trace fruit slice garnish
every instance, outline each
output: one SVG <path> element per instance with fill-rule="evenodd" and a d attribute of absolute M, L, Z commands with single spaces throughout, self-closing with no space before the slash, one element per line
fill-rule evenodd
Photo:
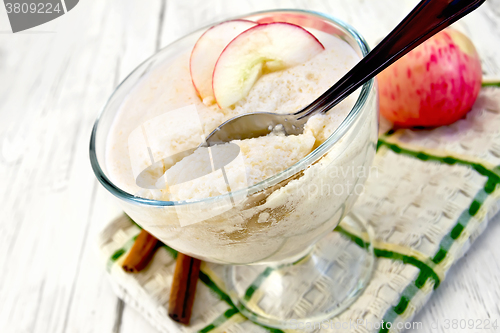
<path fill-rule="evenodd" d="M 324 50 L 323 46 L 311 33 L 299 26 L 289 23 L 277 22 L 257 25 L 243 32 L 231 41 L 223 51 L 216 63 L 213 75 L 213 91 L 217 104 L 222 108 L 230 106 L 246 96 L 259 77 L 264 73 L 285 69 L 305 62 Z"/>
<path fill-rule="evenodd" d="M 210 28 L 199 38 L 192 51 L 190 59 L 190 71 L 193 84 L 198 93 L 205 103 L 209 104 L 213 102 L 212 80 L 214 68 L 218 58 L 226 46 L 237 36 L 244 31 L 258 24 L 257 23 L 245 20 L 234 20 L 224 22 Z"/>

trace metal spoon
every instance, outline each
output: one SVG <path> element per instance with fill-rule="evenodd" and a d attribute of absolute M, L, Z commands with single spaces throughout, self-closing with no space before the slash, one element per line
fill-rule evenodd
<path fill-rule="evenodd" d="M 480 6 L 486 0 L 422 0 L 398 26 L 363 59 L 333 86 L 308 106 L 297 112 L 290 114 L 279 114 L 267 112 L 260 112 L 250 113 L 234 117 L 223 123 L 207 136 L 206 141 L 202 146 L 211 146 L 228 142 L 232 140 L 239 140 L 257 137 L 268 134 L 278 125 L 282 125 L 286 135 L 296 135 L 301 134 L 309 117 L 318 112 L 326 112 L 339 103 L 358 88 L 403 56 L 435 34 Z"/>

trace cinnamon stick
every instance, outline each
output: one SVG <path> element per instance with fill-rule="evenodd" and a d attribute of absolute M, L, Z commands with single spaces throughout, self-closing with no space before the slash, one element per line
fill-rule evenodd
<path fill-rule="evenodd" d="M 176 265 L 172 283 L 169 305 L 169 315 L 174 321 L 188 325 L 190 320 L 199 273 L 201 261 L 183 254 L 179 252 L 177 256 Z M 143 229 L 136 239 L 132 247 L 124 261 L 122 267 L 125 271 L 133 273 L 139 272 L 145 268 L 153 257 L 155 251 L 161 243 L 153 236 Z"/>
<path fill-rule="evenodd" d="M 171 291 L 168 310 L 169 316 L 175 321 L 187 325 L 190 320 L 199 273 L 201 261 L 181 253 L 178 253 Z"/>
<path fill-rule="evenodd" d="M 157 249 L 158 241 L 156 238 L 143 229 L 136 239 L 132 247 L 124 261 L 122 267 L 126 272 L 135 273 L 139 272 L 146 267 L 152 258 L 155 251 Z"/>

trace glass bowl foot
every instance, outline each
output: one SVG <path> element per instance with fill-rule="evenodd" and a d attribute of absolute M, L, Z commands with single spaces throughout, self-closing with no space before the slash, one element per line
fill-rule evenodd
<path fill-rule="evenodd" d="M 335 230 L 317 242 L 310 252 L 297 261 L 285 264 L 267 265 L 227 266 L 226 271 L 226 286 L 234 304 L 248 319 L 263 325 L 276 328 L 296 328 L 302 323 L 311 322 L 320 323 L 324 320 L 331 319 L 341 313 L 356 300 L 369 281 L 373 270 L 374 262 L 371 233 L 366 225 L 352 215 L 345 218 Z"/>

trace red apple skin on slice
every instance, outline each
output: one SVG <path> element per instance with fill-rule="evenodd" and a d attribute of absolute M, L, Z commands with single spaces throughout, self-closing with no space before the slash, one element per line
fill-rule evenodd
<path fill-rule="evenodd" d="M 340 29 L 333 25 L 324 21 L 324 20 L 317 17 L 313 17 L 303 14 L 295 12 L 295 13 L 278 13 L 270 13 L 256 20 L 257 23 L 261 24 L 277 22 L 284 22 L 293 24 L 298 25 L 306 29 L 311 28 L 324 32 L 331 34 L 341 35 L 343 33 Z"/>
<path fill-rule="evenodd" d="M 314 35 L 301 27 L 290 23 L 276 22 L 265 24 L 259 24 L 243 32 L 230 42 L 221 54 L 215 66 L 213 77 L 213 90 L 216 101 L 220 108 L 229 107 L 245 97 L 262 73 L 285 69 L 306 62 L 325 49 Z"/>
<path fill-rule="evenodd" d="M 247 20 L 232 20 L 221 23 L 210 28 L 199 38 L 192 51 L 190 58 L 190 72 L 193 84 L 197 92 L 204 101 L 208 104 L 213 103 L 212 78 L 215 65 L 220 55 L 226 46 L 237 36 L 241 33 L 258 24 Z"/>

